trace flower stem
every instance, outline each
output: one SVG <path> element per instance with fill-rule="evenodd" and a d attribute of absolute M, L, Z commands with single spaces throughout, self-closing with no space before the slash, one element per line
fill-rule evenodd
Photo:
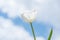
<path fill-rule="evenodd" d="M 51 39 L 53 33 L 53 29 L 51 29 L 48 39 L 48 40 L 52 40 Z"/>
<path fill-rule="evenodd" d="M 34 39 L 35 40 L 36 40 L 36 36 L 35 35 L 33 26 L 31 22 L 30 23 L 31 27 Z"/>

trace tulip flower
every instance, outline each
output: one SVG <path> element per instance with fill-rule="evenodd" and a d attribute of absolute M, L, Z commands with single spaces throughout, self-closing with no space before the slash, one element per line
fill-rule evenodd
<path fill-rule="evenodd" d="M 29 22 L 31 27 L 34 39 L 35 40 L 36 40 L 36 35 L 35 37 L 34 29 L 32 23 L 35 19 L 37 13 L 36 10 L 32 10 L 32 12 L 28 11 L 23 13 L 22 16 L 25 21 Z"/>
<path fill-rule="evenodd" d="M 32 10 L 32 12 L 28 11 L 25 12 L 21 15 L 25 21 L 29 22 L 33 22 L 35 19 L 37 13 L 36 10 Z"/>

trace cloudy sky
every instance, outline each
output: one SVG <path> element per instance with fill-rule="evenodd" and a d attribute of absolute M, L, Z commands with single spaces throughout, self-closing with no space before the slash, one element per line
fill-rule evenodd
<path fill-rule="evenodd" d="M 36 39 L 39 40 L 47 40 L 47 39 L 49 35 L 50 29 L 53 28 L 53 35 L 51 40 L 60 40 L 60 30 L 59 32 L 60 28 L 60 0 L 0 0 L 0 40 L 33 40 L 32 32 L 31 31 L 30 24 L 29 23 L 24 21 L 21 16 L 22 13 L 26 10 L 30 10 L 34 9 L 38 11 L 37 12 L 36 20 L 33 21 L 34 31 L 35 29 Z"/>

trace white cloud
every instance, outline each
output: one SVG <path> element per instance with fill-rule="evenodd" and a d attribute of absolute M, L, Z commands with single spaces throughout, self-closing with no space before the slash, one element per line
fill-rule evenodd
<path fill-rule="evenodd" d="M 42 4 L 47 2 L 49 0 L 33 0 L 37 3 Z"/>
<path fill-rule="evenodd" d="M 24 3 L 21 3 L 24 1 L 12 0 L 0 0 L 0 5 L 1 3 L 0 8 L 3 10 L 1 11 L 5 13 L 5 11 L 8 15 L 8 17 L 13 17 L 13 18 L 17 16 L 21 16 L 20 15 L 22 12 L 23 11 L 27 8 L 26 7 Z"/>
<path fill-rule="evenodd" d="M 60 32 L 60 30 L 59 32 L 60 28 L 58 31 L 58 29 L 54 29 L 53 36 L 52 35 L 52 40 L 60 40 L 60 34 L 59 36 Z"/>
<path fill-rule="evenodd" d="M 42 37 L 38 37 L 35 39 L 40 40 L 46 40 Z"/>
<path fill-rule="evenodd" d="M 58 0 L 54 1 L 55 0 L 51 1 L 53 0 L 47 2 L 49 2 L 49 5 L 45 4 L 46 5 L 41 5 L 41 9 L 39 9 L 37 17 L 37 21 L 40 22 L 38 21 L 48 22 L 52 24 L 53 24 L 54 28 L 56 29 L 60 29 L 60 13 L 59 9 L 60 11 L 59 7 L 60 9 L 59 4 L 60 3 L 56 2 Z M 38 9 L 40 6 L 38 7 L 37 5 Z M 52 2 L 52 3 L 51 4 L 51 2 Z"/>
<path fill-rule="evenodd" d="M 10 19 L 6 19 L 2 17 L 0 17 L 0 40 L 33 40 L 33 37 L 31 36 L 30 35 L 22 26 L 18 26 L 14 25 L 12 21 Z M 37 40 L 46 40 L 42 37 L 37 37 Z"/>

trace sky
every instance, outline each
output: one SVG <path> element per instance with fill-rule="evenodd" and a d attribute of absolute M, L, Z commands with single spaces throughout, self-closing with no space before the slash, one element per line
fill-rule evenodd
<path fill-rule="evenodd" d="M 51 40 L 60 40 L 60 30 L 59 32 L 60 28 L 60 1 L 58 0 L 0 0 L 0 40 L 33 40 L 32 32 L 30 26 L 30 24 L 29 23 L 24 21 L 24 20 L 21 16 L 22 13 L 26 10 L 30 10 L 34 9 L 37 10 L 37 14 L 36 18 L 33 22 L 32 21 L 33 25 L 35 31 L 36 37 L 37 40 L 47 40 L 47 39 L 49 35 L 50 29 L 53 28 L 53 34 Z"/>

